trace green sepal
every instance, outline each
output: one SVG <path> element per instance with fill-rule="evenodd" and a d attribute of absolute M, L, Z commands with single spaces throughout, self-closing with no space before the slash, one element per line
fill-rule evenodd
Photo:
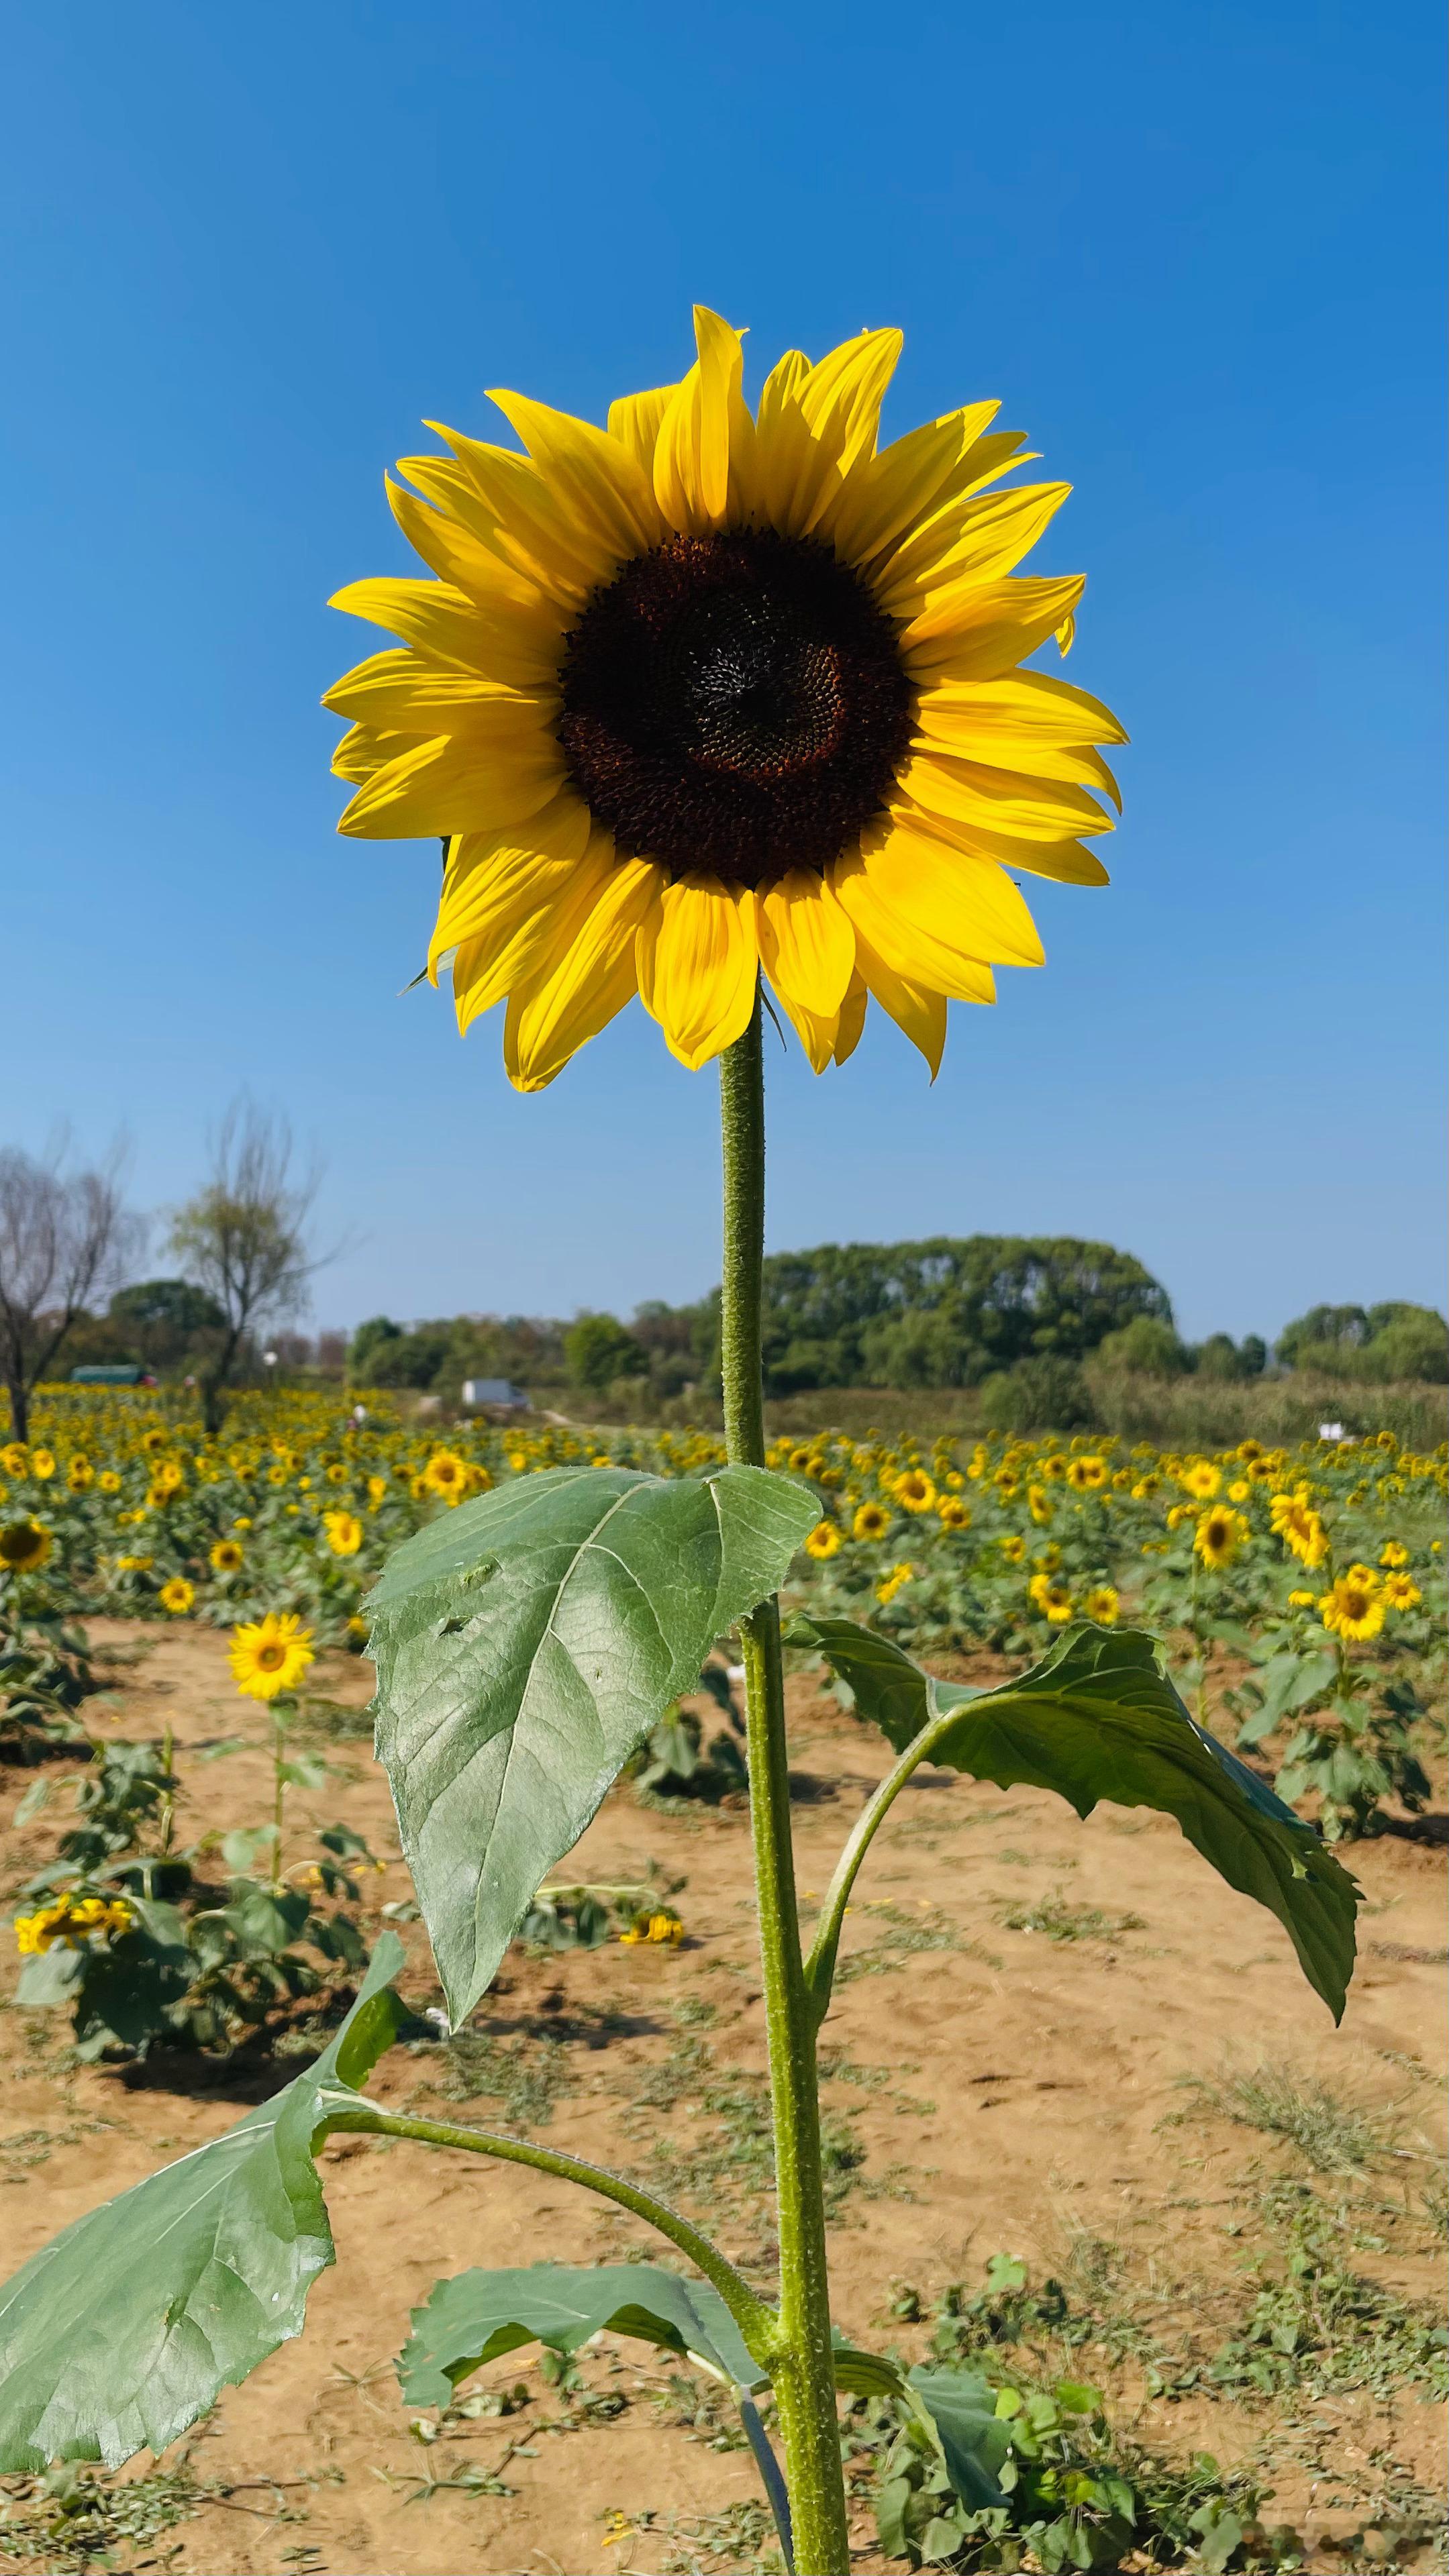
<path fill-rule="evenodd" d="M 383 1934 L 356 2002 L 317 2063 L 224 2134 L 79 2219 L 41 2249 L 0 2291 L 0 2471 L 38 2473 L 56 2459 L 98 2460 L 117 2467 L 145 2446 L 158 2453 L 303 2325 L 307 2289 L 335 2257 L 314 2152 L 360 2097 L 355 2089 L 396 2035 L 404 2011 L 389 1988 L 404 1963 L 401 1942 Z"/>

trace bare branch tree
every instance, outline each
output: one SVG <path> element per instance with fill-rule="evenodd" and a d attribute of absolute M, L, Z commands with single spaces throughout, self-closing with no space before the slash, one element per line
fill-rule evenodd
<path fill-rule="evenodd" d="M 0 1149 L 0 1371 L 9 1395 L 12 1437 L 28 1440 L 31 1391 L 54 1362 L 69 1331 L 93 1300 L 103 1297 L 125 1277 L 145 1238 L 141 1221 L 125 1208 L 119 1184 L 120 1149 L 105 1167 L 65 1173 L 63 1147 L 41 1161 L 14 1147 Z"/>
<path fill-rule="evenodd" d="M 202 1380 L 204 1419 L 208 1432 L 219 1431 L 225 1413 L 225 1393 L 255 1331 L 304 1310 L 315 1262 L 308 1254 L 304 1231 L 321 1175 L 315 1169 L 298 1182 L 291 1178 L 292 1138 L 287 1123 L 242 1098 L 227 1113 L 213 1147 L 210 1178 L 199 1194 L 174 1213 L 168 1245 L 184 1275 L 214 1298 L 226 1321 Z"/>

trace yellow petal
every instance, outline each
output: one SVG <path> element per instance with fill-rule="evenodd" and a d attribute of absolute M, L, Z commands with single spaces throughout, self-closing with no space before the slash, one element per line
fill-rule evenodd
<path fill-rule="evenodd" d="M 697 874 L 667 887 L 641 927 L 638 942 L 639 990 L 646 1008 L 661 1025 L 672 1054 L 693 1071 L 743 1034 L 753 1007 L 759 963 L 753 890 Z"/>
<path fill-rule="evenodd" d="M 565 943 L 551 947 L 545 959 L 511 992 L 504 1034 L 505 1068 L 517 1088 L 527 1092 L 543 1088 L 586 1040 L 598 1033 L 637 992 L 637 932 L 664 888 L 663 872 L 650 861 L 617 859 L 610 835 L 599 835 L 606 846 L 608 866 L 604 882 L 591 907 Z"/>
<path fill-rule="evenodd" d="M 851 925 L 826 880 L 815 871 L 794 870 L 758 896 L 758 930 L 761 959 L 765 972 L 788 1010 L 801 1009 L 818 1020 L 835 1020 L 854 972 L 855 946 Z"/>
<path fill-rule="evenodd" d="M 1096 743 L 1125 743 L 1130 737 L 1105 704 L 1078 687 L 1037 671 L 1015 671 L 988 682 L 937 681 L 921 697 L 921 716 L 968 720 L 984 740 L 989 733 L 1063 746 Z"/>
<path fill-rule="evenodd" d="M 969 681 L 999 677 L 1013 668 L 1052 632 L 1082 595 L 1083 576 L 1050 579 L 1023 577 L 981 586 L 971 578 L 932 595 L 928 608 L 906 625 L 898 641 L 903 664 L 919 687 L 937 679 Z"/>
<path fill-rule="evenodd" d="M 546 586 L 518 570 L 500 548 L 497 515 L 486 507 L 466 470 L 453 457 L 419 456 L 399 459 L 398 472 L 485 551 L 489 596 L 510 599 L 520 607 L 537 611 L 546 598 Z"/>
<path fill-rule="evenodd" d="M 742 335 L 708 309 L 697 306 L 693 311 L 699 359 L 670 397 L 658 430 L 653 469 L 655 495 L 667 525 L 683 532 L 703 533 L 722 525 L 730 511 L 732 463 L 738 472 L 753 444 L 753 428 L 741 394 Z"/>
<path fill-rule="evenodd" d="M 947 755 L 916 752 L 909 757 L 897 779 L 901 792 L 917 804 L 960 821 L 1031 840 L 1052 841 L 1084 833 L 1091 835 L 1113 828 L 1111 818 L 1088 791 L 1063 781 L 1030 776 Z"/>
<path fill-rule="evenodd" d="M 923 706 L 912 748 L 925 754 L 972 760 L 992 769 L 1006 769 L 1034 780 L 1054 780 L 1077 786 L 1096 786 L 1121 810 L 1121 798 L 1116 779 L 1102 756 L 1088 744 L 1053 746 L 1031 737 L 1023 738 L 979 728 L 970 718 L 934 708 L 928 714 Z"/>
<path fill-rule="evenodd" d="M 350 802 L 336 828 L 346 836 L 371 838 L 444 836 L 521 822 L 542 808 L 564 783 L 561 749 L 551 735 L 541 730 L 529 743 L 515 747 L 442 737 L 425 742 L 379 769 Z"/>
<path fill-rule="evenodd" d="M 359 723 L 353 725 L 335 747 L 331 761 L 332 773 L 348 783 L 359 785 L 370 779 L 383 767 L 408 751 L 417 749 L 426 737 L 414 732 Z"/>
<path fill-rule="evenodd" d="M 654 457 L 659 428 L 670 401 L 677 388 L 672 384 L 618 399 L 609 406 L 608 433 L 630 451 L 652 486 Z"/>
<path fill-rule="evenodd" d="M 858 566 L 872 560 L 933 507 L 941 483 L 999 408 L 997 402 L 986 402 L 918 427 L 880 453 L 851 478 L 820 522 L 820 534 L 829 536 L 844 559 Z"/>
<path fill-rule="evenodd" d="M 758 416 L 756 488 L 760 513 L 782 533 L 803 535 L 824 524 L 840 503 L 853 469 L 865 472 L 873 454 L 880 403 L 899 354 L 901 338 L 896 331 L 865 332 L 812 366 L 794 351 L 777 363 L 762 393 Z"/>
<path fill-rule="evenodd" d="M 895 975 L 918 989 L 932 989 L 952 998 L 984 1000 L 994 997 L 994 986 L 986 960 L 962 955 L 887 899 L 870 875 L 865 857 L 853 855 L 835 863 L 835 886 L 856 930 L 860 967 L 871 983 L 867 949 Z"/>
<path fill-rule="evenodd" d="M 945 995 L 899 975 L 861 931 L 857 934 L 860 973 L 870 994 L 925 1057 L 934 1082 L 939 1069 L 946 1036 L 947 1012 Z M 992 999 L 993 992 L 979 998 Z"/>
<path fill-rule="evenodd" d="M 350 584 L 332 596 L 329 605 L 384 627 L 446 664 L 523 689 L 555 679 L 564 641 L 561 630 L 548 637 L 536 623 L 501 605 L 485 612 L 461 592 L 445 584 L 377 576 Z"/>
<path fill-rule="evenodd" d="M 493 916 L 477 935 L 457 946 L 451 973 L 460 1032 L 566 949 L 602 891 L 612 864 L 612 844 L 586 847 L 583 857 L 566 865 L 528 852 L 505 853 L 495 881 L 498 899 Z"/>
<path fill-rule="evenodd" d="M 322 704 L 330 710 L 376 725 L 392 725 L 420 736 L 461 730 L 470 714 L 490 705 L 508 705 L 537 722 L 552 722 L 558 706 L 557 691 L 523 692 L 454 668 L 444 668 L 412 652 L 401 650 L 372 656 L 347 673 L 324 694 Z"/>
<path fill-rule="evenodd" d="M 503 412 L 554 493 L 572 514 L 594 529 L 620 562 L 659 543 L 666 531 L 651 486 L 633 453 L 593 424 L 509 391 L 493 390 L 489 397 Z"/>
<path fill-rule="evenodd" d="M 848 990 L 839 1015 L 833 1058 L 837 1066 L 843 1065 L 858 1045 L 865 1021 L 868 993 L 866 984 L 857 970 Z"/>
<path fill-rule="evenodd" d="M 1006 871 L 993 859 L 965 854 L 891 817 L 863 838 L 860 863 L 874 899 L 888 908 L 898 928 L 896 945 L 875 941 L 903 971 L 936 981 L 936 968 L 944 962 L 966 974 L 968 997 L 980 985 L 979 966 L 990 961 L 1030 967 L 1043 963 L 1042 943 L 1024 899 Z M 953 983 L 945 979 L 942 989 L 954 991 Z"/>
<path fill-rule="evenodd" d="M 451 949 L 497 937 L 526 912 L 543 910 L 562 896 L 590 841 L 591 816 L 571 788 L 564 790 L 523 825 L 485 833 L 460 834 L 451 840 L 446 858 L 438 915 L 429 950 L 428 972 L 435 983 L 438 961 Z"/>
<path fill-rule="evenodd" d="M 897 328 L 864 332 L 834 349 L 812 368 L 800 391 L 800 407 L 815 438 L 827 447 L 840 471 L 847 474 L 857 462 L 874 456 L 881 404 L 902 351 L 903 335 Z"/>
<path fill-rule="evenodd" d="M 565 509 L 534 461 L 516 451 L 473 439 L 432 421 L 428 425 L 449 445 L 474 496 L 471 518 L 481 542 L 511 565 L 557 607 L 574 609 L 615 569 L 617 554 L 594 524 Z"/>
<path fill-rule="evenodd" d="M 524 616 L 531 614 L 544 630 L 558 631 L 561 614 L 565 620 L 594 583 L 588 578 L 593 565 L 574 570 L 559 548 L 551 552 L 513 547 L 511 564 L 456 522 L 387 477 L 384 484 L 391 509 L 407 540 L 440 577 L 486 609 L 505 604 Z M 500 545 L 510 546 L 510 530 L 501 527 L 497 532 Z"/>
<path fill-rule="evenodd" d="M 912 830 L 974 856 L 991 858 L 1009 868 L 1064 882 L 1098 886 L 1110 883 L 1109 873 L 1098 857 L 1075 839 L 1052 842 L 1025 841 L 973 825 L 968 826 L 911 804 L 902 794 L 893 795 L 890 810 L 893 818 Z"/>
<path fill-rule="evenodd" d="M 991 584 L 1010 572 L 1036 542 L 1070 493 L 1070 485 L 1054 484 L 991 491 L 952 506 L 897 550 L 875 581 L 876 595 L 891 613 L 905 618 L 928 613 L 934 594 L 958 589 L 963 580 Z"/>

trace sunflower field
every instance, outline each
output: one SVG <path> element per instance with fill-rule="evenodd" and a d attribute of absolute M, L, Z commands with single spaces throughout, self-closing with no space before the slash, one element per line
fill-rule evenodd
<path fill-rule="evenodd" d="M 1181 1685 L 1199 1719 L 1259 1760 L 1275 1756 L 1282 1791 L 1320 1818 L 1330 1840 L 1366 1830 L 1386 1798 L 1417 1808 L 1429 1791 L 1422 1758 L 1443 1657 L 1445 1454 L 1406 1451 L 1392 1436 L 1183 1455 L 1097 1437 L 924 1442 L 822 1433 L 774 1441 L 769 1463 L 811 1488 L 825 1513 L 794 1562 L 790 1591 L 796 1608 L 863 1619 L 900 1646 L 935 1661 L 988 1651 L 1014 1670 L 1074 1621 L 1107 1628 L 1139 1620 L 1172 1638 Z M 275 1616 L 297 1623 L 317 1648 L 364 1646 L 363 1601 L 390 1550 L 419 1526 L 508 1481 L 580 1462 L 696 1479 L 723 1465 L 724 1445 L 713 1432 L 609 1432 L 473 1425 L 438 1434 L 403 1419 L 387 1394 L 368 1395 L 361 1422 L 335 1396 L 296 1394 L 241 1399 L 222 1438 L 142 1395 L 52 1388 L 37 1407 L 33 1442 L 0 1445 L 0 1611 L 11 1661 L 0 1673 L 12 1701 L 66 1622 L 90 1613 L 237 1628 Z"/>

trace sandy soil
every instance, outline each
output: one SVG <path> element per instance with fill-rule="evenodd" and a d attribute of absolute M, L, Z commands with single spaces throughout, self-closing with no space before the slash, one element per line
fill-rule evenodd
<path fill-rule="evenodd" d="M 1242 2259 L 1242 2211 L 1268 2175 L 1305 2171 L 1290 2151 L 1206 2109 L 1181 2081 L 1274 2062 L 1365 2102 L 1398 2104 L 1408 2188 L 1440 2059 L 1443 1850 L 1386 1838 L 1354 1855 L 1368 1898 L 1363 1961 L 1341 2033 L 1305 1987 L 1277 1924 L 1220 1884 L 1168 1821 L 1104 1809 L 1083 1827 L 1060 1802 L 927 1773 L 902 1798 L 867 1870 L 845 1949 L 857 1963 L 829 2015 L 827 2108 L 864 2157 L 843 2180 L 832 2244 L 838 2317 L 855 2336 L 919 2354 L 925 2336 L 889 2312 L 902 2279 L 931 2296 L 1005 2249 L 1050 2273 L 1090 2238 L 1167 2292 L 1159 2334 Z M 409 2145 L 339 2138 L 324 2153 L 338 2264 L 313 2290 L 307 2331 L 225 2399 L 186 2449 L 194 2475 L 235 2490 L 121 2565 L 166 2565 L 211 2576 L 456 2576 L 723 2568 L 752 2562 L 710 2518 L 758 2493 L 747 2453 L 713 2448 L 655 2355 L 625 2343 L 584 2356 L 587 2386 L 619 2411 L 570 2404 L 516 2359 L 485 2376 L 531 2392 L 522 2412 L 462 2422 L 430 2448 L 411 2431 L 390 2367 L 414 2307 L 439 2276 L 474 2265 L 598 2259 L 643 2242 L 644 2231 L 537 2175 Z M 578 1851 L 581 1875 L 632 1879 L 652 1860 L 683 1879 L 685 1946 L 511 1960 L 473 2024 L 552 2090 L 549 2142 L 662 2177 L 752 2269 L 769 2260 L 762 2174 L 719 2102 L 735 2086 L 748 2104 L 764 2058 L 743 1814 L 646 1812 L 626 1785 L 611 1797 Z M 4 2008 L 0 2168 L 7 2272 L 73 2216 L 230 2124 L 254 2091 L 70 2063 L 61 2018 Z M 263 1817 L 268 1779 L 262 1714 L 232 1692 L 219 1636 L 96 1622 L 96 1648 L 119 1655 L 107 1728 L 130 1738 L 174 1728 L 187 1790 L 182 1834 Z M 843 1835 L 884 1764 L 882 1744 L 805 1680 L 791 1685 L 801 1884 L 822 1891 Z M 1317 2535 L 1314 2563 L 1332 2567 L 1331 2472 L 1385 2444 L 1427 2484 L 1438 2475 L 1433 2412 L 1402 2400 L 1343 2399 L 1315 2410 L 1324 2444 L 1298 2443 L 1269 2512 Z M 392 1866 L 367 1882 L 366 1911 L 407 1896 L 388 1792 L 364 1740 L 331 1740 L 327 1788 L 294 1801 L 294 1818 L 357 1824 Z M 1106 2377 L 1115 2413 L 1160 2448 L 1244 2458 L 1266 2432 L 1263 2407 L 1145 2402 L 1120 2373 Z M 397 2049 L 371 2079 L 379 2097 L 507 2126 L 440 2048 Z M 1054 1897 L 1142 1926 L 1059 1943 L 1001 1918 Z M 46 1858 L 69 1809 L 60 1763 L 47 1810 L 3 1839 L 6 1891 Z M 1431 2260 L 1402 2234 L 1361 2265 L 1416 2296 L 1436 2295 Z M 364 1705 L 371 1667 L 337 1658 L 312 1677 L 335 1703 Z M 409 1925 L 406 1994 L 420 2008 L 438 1998 L 422 1928 Z M 863 2496 L 852 2565 L 864 2576 L 882 2568 Z M 469 2468 L 508 2491 L 415 2490 Z M 246 1745 L 208 1764 L 196 1752 L 240 1733 Z"/>

